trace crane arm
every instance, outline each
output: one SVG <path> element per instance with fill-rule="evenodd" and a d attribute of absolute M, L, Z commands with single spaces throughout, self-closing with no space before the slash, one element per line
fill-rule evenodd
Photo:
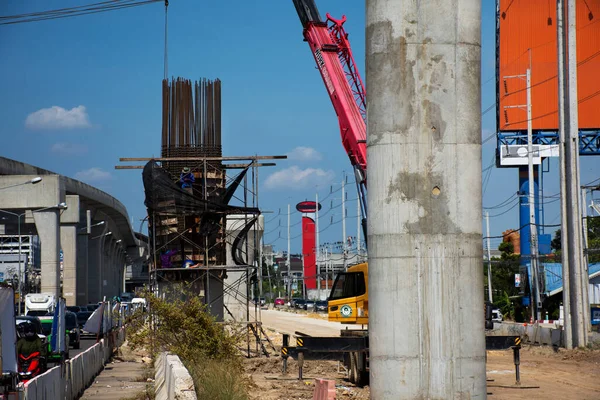
<path fill-rule="evenodd" d="M 366 190 L 367 168 L 366 145 L 366 111 L 365 90 L 354 60 L 347 34 L 343 26 L 346 20 L 345 16 L 338 20 L 334 19 L 328 13 L 326 21 L 322 21 L 314 0 L 293 0 L 303 27 L 303 35 L 310 48 L 338 118 L 342 143 L 354 169 L 360 198 L 363 218 L 363 229 L 366 237 Z"/>

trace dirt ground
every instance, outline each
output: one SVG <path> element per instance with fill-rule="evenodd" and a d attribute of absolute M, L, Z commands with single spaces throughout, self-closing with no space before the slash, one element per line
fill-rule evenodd
<path fill-rule="evenodd" d="M 487 367 L 488 395 L 493 399 L 540 399 L 595 400 L 600 399 L 600 350 L 560 350 L 556 352 L 550 347 L 524 347 L 521 351 L 521 388 L 514 387 L 515 377 L 512 350 L 504 351 L 487 351 Z M 251 380 L 251 394 L 253 400 L 293 400 L 312 399 L 315 378 L 335 379 L 337 399 L 369 399 L 369 387 L 359 388 L 349 382 L 346 378 L 346 371 L 334 361 L 305 361 L 303 381 L 297 379 L 298 368 L 295 360 L 289 359 L 287 376 L 281 373 L 282 361 L 278 355 L 268 358 L 252 358 L 245 361 L 246 372 Z"/>

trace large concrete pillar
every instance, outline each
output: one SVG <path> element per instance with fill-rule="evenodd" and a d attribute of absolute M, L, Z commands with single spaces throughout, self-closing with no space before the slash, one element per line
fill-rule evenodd
<path fill-rule="evenodd" d="M 108 283 L 107 278 L 108 275 L 107 270 L 107 266 L 109 262 L 110 236 L 106 236 L 99 239 L 101 242 L 101 248 L 99 266 L 99 274 L 98 289 L 100 296 L 100 300 L 103 300 L 104 296 L 106 296 L 106 288 Z"/>
<path fill-rule="evenodd" d="M 84 305 L 88 304 L 88 290 L 87 286 L 88 278 L 88 266 L 89 268 L 88 259 L 89 258 L 88 251 L 88 244 L 89 236 L 85 230 L 83 231 L 78 231 L 77 238 L 77 243 L 76 280 L 76 305 Z"/>
<path fill-rule="evenodd" d="M 92 228 L 92 232 L 88 241 L 88 279 L 87 283 L 88 299 L 88 303 L 95 303 L 102 300 L 101 295 L 101 273 L 103 244 L 107 230 L 107 224 L 105 223 L 104 225 Z"/>
<path fill-rule="evenodd" d="M 369 311 L 371 395 L 372 399 L 480 399 L 486 396 L 481 210 L 480 16 L 481 2 L 477 0 L 443 0 L 405 1 L 371 0 L 367 4 L 366 52 L 367 56 L 368 162 Z"/>
<path fill-rule="evenodd" d="M 61 295 L 60 278 L 60 264 L 59 259 L 60 245 L 60 235 L 59 212 L 58 208 L 46 209 L 48 210 L 38 211 L 33 213 L 37 231 L 41 242 L 41 254 L 40 258 L 41 264 L 41 292 L 48 293 L 53 293 L 58 299 Z"/>
<path fill-rule="evenodd" d="M 61 246 L 63 253 L 63 274 L 62 285 L 63 289 L 62 293 L 67 305 L 76 305 L 76 299 L 78 288 L 77 283 L 77 238 L 78 226 L 80 219 L 80 203 L 79 196 L 75 195 L 65 195 L 67 209 L 61 211 L 60 218 L 60 236 Z"/>
<path fill-rule="evenodd" d="M 77 284 L 77 225 L 60 225 L 60 240 L 63 253 L 63 296 L 65 299 L 67 306 L 77 305 L 77 293 L 78 289 Z"/>

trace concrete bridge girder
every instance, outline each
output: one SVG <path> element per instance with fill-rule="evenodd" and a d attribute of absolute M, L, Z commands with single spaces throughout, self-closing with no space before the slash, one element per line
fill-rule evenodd
<path fill-rule="evenodd" d="M 125 257 L 117 256 L 117 252 L 125 254 L 123 243 L 136 245 L 131 231 L 123 232 L 124 222 L 116 223 L 111 216 L 101 211 L 102 206 L 106 209 L 106 204 L 68 193 L 65 186 L 66 179 L 73 185 L 73 180 L 57 175 L 43 175 L 43 180 L 32 185 L 31 181 L 38 175 L 0 175 L 0 208 L 23 217 L 19 223 L 25 224 L 34 224 L 41 243 L 41 291 L 61 295 L 60 284 L 60 250 L 63 250 L 62 295 L 69 305 L 81 305 L 102 300 L 104 296 L 110 297 L 120 294 L 124 287 L 123 281 L 125 266 Z M 86 214 L 89 209 L 93 216 L 91 225 L 104 220 L 104 224 L 93 227 L 90 234 L 87 233 L 87 221 Z M 122 205 L 113 199 L 117 208 L 110 210 L 112 214 L 120 216 Z M 61 210 L 56 206 L 64 201 L 69 208 Z M 100 246 L 94 246 L 94 238 L 98 239 Z M 87 185 L 77 182 L 81 186 L 90 192 Z M 105 253 L 104 248 L 110 248 L 110 255 Z"/>

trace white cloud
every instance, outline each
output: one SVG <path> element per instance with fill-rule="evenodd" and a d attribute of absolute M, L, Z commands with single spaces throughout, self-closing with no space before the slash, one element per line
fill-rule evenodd
<path fill-rule="evenodd" d="M 88 149 L 86 145 L 81 144 L 69 143 L 55 143 L 51 148 L 51 152 L 55 153 L 67 155 L 81 155 L 87 153 Z"/>
<path fill-rule="evenodd" d="M 86 170 L 80 171 L 75 174 L 75 178 L 82 181 L 89 182 L 95 182 L 106 181 L 111 179 L 111 175 L 110 173 L 99 168 L 91 168 Z"/>
<path fill-rule="evenodd" d="M 288 159 L 298 161 L 317 161 L 322 159 L 322 155 L 317 151 L 314 148 L 301 146 L 294 148 L 291 152 L 287 153 Z"/>
<path fill-rule="evenodd" d="M 266 178 L 265 183 L 265 187 L 268 189 L 303 189 L 314 186 L 327 184 L 331 182 L 335 176 L 334 172 L 330 170 L 326 171 L 322 169 L 314 168 L 309 168 L 303 169 L 296 166 L 291 166 L 291 167 L 275 172 Z"/>
<path fill-rule="evenodd" d="M 68 110 L 58 106 L 53 106 L 49 108 L 44 108 L 36 111 L 28 115 L 25 121 L 25 126 L 30 129 L 39 130 L 86 128 L 92 127 L 91 126 L 85 106 L 81 105 Z"/>

